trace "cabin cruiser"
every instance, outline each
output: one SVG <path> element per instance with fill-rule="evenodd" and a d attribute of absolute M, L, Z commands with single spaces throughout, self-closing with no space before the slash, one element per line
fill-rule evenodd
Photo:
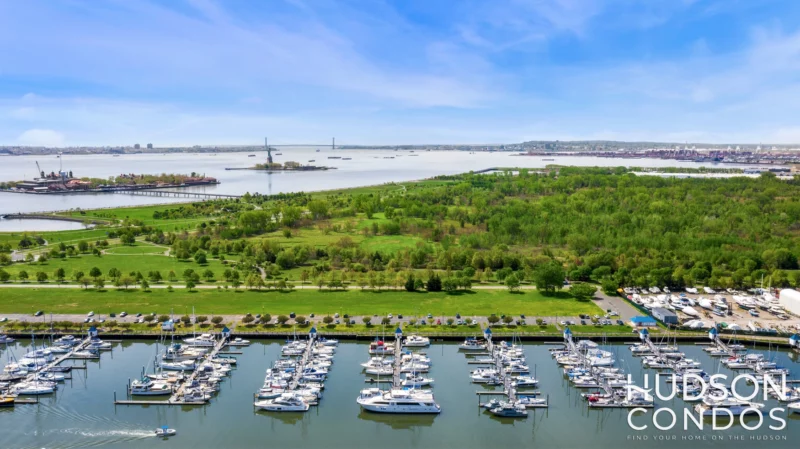
<path fill-rule="evenodd" d="M 112 348 L 112 344 L 108 342 L 106 342 L 99 340 L 92 340 L 86 347 L 86 349 L 91 350 L 99 350 L 97 351 L 111 350 Z"/>
<path fill-rule="evenodd" d="M 374 367 L 365 369 L 365 373 L 369 375 L 382 376 L 391 376 L 395 373 L 391 366 L 386 366 L 384 367 Z"/>
<path fill-rule="evenodd" d="M 262 410 L 278 412 L 304 412 L 309 410 L 309 404 L 303 398 L 301 395 L 294 393 L 284 393 L 274 399 L 254 402 L 254 406 Z"/>
<path fill-rule="evenodd" d="M 512 378 L 512 387 L 518 388 L 519 387 L 534 387 L 538 385 L 538 380 L 531 376 L 521 376 Z"/>
<path fill-rule="evenodd" d="M 543 398 L 537 398 L 533 396 L 527 395 L 522 395 L 518 397 L 517 403 L 526 407 L 530 407 L 543 406 L 547 404 L 547 400 Z"/>
<path fill-rule="evenodd" d="M 190 338 L 186 338 L 182 341 L 186 344 L 190 346 L 209 347 L 214 347 L 217 342 L 212 334 L 202 334 L 199 336 Z"/>
<path fill-rule="evenodd" d="M 494 408 L 489 409 L 489 412 L 496 416 L 503 417 L 527 417 L 527 412 L 526 407 L 518 402 L 501 402 Z"/>
<path fill-rule="evenodd" d="M 467 337 L 463 343 L 459 345 L 459 350 L 474 351 L 485 351 L 487 347 L 486 345 L 473 337 Z"/>
<path fill-rule="evenodd" d="M 72 346 L 64 345 L 55 345 L 57 346 L 52 346 L 47 349 L 53 354 L 64 354 L 68 353 L 73 350 Z"/>
<path fill-rule="evenodd" d="M 421 376 L 413 375 L 406 374 L 405 378 L 401 382 L 402 387 L 420 387 L 429 386 L 433 384 L 434 380 L 431 378 L 426 378 Z"/>
<path fill-rule="evenodd" d="M 364 410 L 379 413 L 412 414 L 437 414 L 441 412 L 441 407 L 435 402 L 433 394 L 431 393 L 413 389 L 392 389 L 388 391 L 383 391 L 377 388 L 362 389 L 356 401 Z"/>
<path fill-rule="evenodd" d="M 412 362 L 401 365 L 400 371 L 404 373 L 413 373 L 420 372 L 424 373 L 430 371 L 430 365 L 425 363 L 417 362 Z"/>
<path fill-rule="evenodd" d="M 325 346 L 338 346 L 339 342 L 337 339 L 330 339 L 323 337 L 321 337 L 317 339 L 317 343 L 322 345 Z"/>
<path fill-rule="evenodd" d="M 175 362 L 189 360 L 194 360 L 200 358 L 205 354 L 206 350 L 198 347 L 185 347 L 180 344 L 173 344 L 167 348 L 165 352 L 162 356 L 162 360 Z"/>
<path fill-rule="evenodd" d="M 99 359 L 101 354 L 96 350 L 90 350 L 82 350 L 73 352 L 72 358 L 85 359 Z"/>
<path fill-rule="evenodd" d="M 165 426 L 155 430 L 155 436 L 164 438 L 176 435 L 177 431 L 175 429 L 171 429 Z"/>
<path fill-rule="evenodd" d="M 374 355 L 393 355 L 395 350 L 393 346 L 386 345 L 384 341 L 378 340 L 370 343 L 368 350 L 369 354 Z"/>
<path fill-rule="evenodd" d="M 0 334 L 0 344 L 10 344 L 15 342 L 15 339 L 6 335 Z"/>
<path fill-rule="evenodd" d="M 494 369 L 476 369 L 470 373 L 470 378 L 473 383 L 500 384 L 499 372 Z"/>
<path fill-rule="evenodd" d="M 133 380 L 130 385 L 129 391 L 131 395 L 151 396 L 154 395 L 172 395 L 172 387 L 168 384 L 164 382 L 154 382 L 151 378 L 145 377 L 138 380 Z"/>
<path fill-rule="evenodd" d="M 53 382 L 64 382 L 66 378 L 65 374 L 58 373 L 54 373 L 40 372 L 35 375 L 34 378 L 36 381 Z"/>
<path fill-rule="evenodd" d="M 416 335 L 412 335 L 407 337 L 403 343 L 403 346 L 410 347 L 427 347 L 430 345 L 430 341 L 428 337 L 425 337 Z"/>
<path fill-rule="evenodd" d="M 162 361 L 160 365 L 163 370 L 178 371 L 190 371 L 195 369 L 196 365 L 194 360 L 184 360 L 186 361 L 174 362 L 164 362 Z"/>
<path fill-rule="evenodd" d="M 720 411 L 724 409 L 734 416 L 739 416 L 745 414 L 757 413 L 765 405 L 763 404 L 751 402 L 729 397 L 723 400 L 713 399 L 707 397 L 699 404 L 695 405 L 695 411 L 702 416 L 708 416 L 731 417 L 728 413 Z"/>
<path fill-rule="evenodd" d="M 249 340 L 245 340 L 240 337 L 237 337 L 227 343 L 230 346 L 236 347 L 245 346 L 249 346 L 251 342 Z"/>

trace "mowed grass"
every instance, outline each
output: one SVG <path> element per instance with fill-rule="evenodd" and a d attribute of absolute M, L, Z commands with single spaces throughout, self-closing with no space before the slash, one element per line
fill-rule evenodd
<path fill-rule="evenodd" d="M 88 276 L 92 267 L 98 267 L 108 279 L 108 271 L 112 268 L 116 268 L 126 275 L 132 272 L 142 272 L 145 276 L 150 271 L 159 271 L 165 280 L 170 270 L 174 271 L 179 279 L 182 279 L 182 273 L 189 268 L 201 274 L 207 268 L 212 270 L 219 279 L 226 267 L 218 260 L 210 258 L 206 265 L 200 265 L 192 261 L 180 261 L 175 258 L 157 254 L 139 254 L 130 255 L 120 254 L 110 254 L 99 257 L 90 255 L 83 255 L 74 258 L 58 259 L 49 259 L 44 263 L 21 264 L 17 263 L 4 267 L 5 271 L 12 275 L 15 281 L 18 273 L 23 270 L 27 272 L 30 280 L 35 279 L 35 273 L 41 271 L 47 273 L 52 283 L 55 271 L 59 268 L 64 268 L 67 279 L 73 279 L 74 272 L 81 271 Z M 154 251 L 161 249 L 153 246 L 146 246 L 131 248 L 153 248 Z"/>
<path fill-rule="evenodd" d="M 139 289 L 119 290 L 112 288 L 102 291 L 67 288 L 0 288 L 0 313 L 31 313 L 40 310 L 50 313 L 83 314 L 92 311 L 104 314 L 125 311 L 129 313 L 145 312 L 166 313 L 172 311 L 182 314 L 194 308 L 198 314 L 235 314 L 254 313 L 286 314 L 293 312 L 300 314 L 331 314 L 370 315 L 403 314 L 409 316 L 423 316 L 430 313 L 438 317 L 460 314 L 464 317 L 508 314 L 534 316 L 576 316 L 583 313 L 590 314 L 603 313 L 593 302 L 581 302 L 565 297 L 548 297 L 534 291 L 519 293 L 486 290 L 457 294 L 392 291 L 374 292 L 352 291 L 322 291 L 304 289 L 288 292 L 221 289 L 203 289 L 190 292 L 184 289 L 176 289 L 170 292 L 165 289 L 154 289 L 147 293 Z"/>
<path fill-rule="evenodd" d="M 418 237 L 413 236 L 395 235 L 393 236 L 377 236 L 369 237 L 363 240 L 360 245 L 362 248 L 370 252 L 394 253 L 406 249 L 415 249 L 418 242 L 424 242 L 424 240 Z"/>
<path fill-rule="evenodd" d="M 108 248 L 105 252 L 108 254 L 113 254 L 117 255 L 121 254 L 126 255 L 151 254 L 164 254 L 169 248 L 160 246 L 144 244 L 140 244 L 132 246 L 127 245 L 121 246 L 116 246 Z"/>

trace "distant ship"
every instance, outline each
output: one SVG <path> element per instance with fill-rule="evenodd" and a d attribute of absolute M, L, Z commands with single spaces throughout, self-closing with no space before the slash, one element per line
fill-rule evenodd
<path fill-rule="evenodd" d="M 342 160 L 352 160 L 352 158 L 348 157 L 344 157 L 346 158 L 342 158 Z"/>
<path fill-rule="evenodd" d="M 256 155 L 255 154 L 252 154 L 248 155 L 248 157 L 256 157 Z"/>
<path fill-rule="evenodd" d="M 320 149 L 316 149 L 316 152 L 320 152 Z"/>
<path fill-rule="evenodd" d="M 282 155 L 282 153 L 275 153 L 276 156 L 278 156 Z"/>
<path fill-rule="evenodd" d="M 310 162 L 315 162 L 315 160 L 313 159 L 308 161 L 309 162 L 312 163 Z"/>
<path fill-rule="evenodd" d="M 328 159 L 341 159 L 341 157 L 339 156 L 329 156 Z"/>

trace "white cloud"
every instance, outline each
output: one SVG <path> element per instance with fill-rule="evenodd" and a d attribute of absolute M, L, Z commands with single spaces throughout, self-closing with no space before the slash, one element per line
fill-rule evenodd
<path fill-rule="evenodd" d="M 30 129 L 23 132 L 17 139 L 20 144 L 30 146 L 39 146 L 54 147 L 63 146 L 65 141 L 65 137 L 62 133 L 49 129 Z"/>

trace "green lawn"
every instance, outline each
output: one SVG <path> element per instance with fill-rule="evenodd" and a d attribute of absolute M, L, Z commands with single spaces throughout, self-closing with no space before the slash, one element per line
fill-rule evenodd
<path fill-rule="evenodd" d="M 201 274 L 207 267 L 214 272 L 217 278 L 220 278 L 225 268 L 220 261 L 210 258 L 207 265 L 200 265 L 193 261 L 179 261 L 175 258 L 154 254 L 138 254 L 130 255 L 120 254 L 110 254 L 99 257 L 90 255 L 83 255 L 74 258 L 60 259 L 48 259 L 44 264 L 38 263 L 27 264 L 17 263 L 2 268 L 12 275 L 12 279 L 16 279 L 17 274 L 23 269 L 27 272 L 30 280 L 35 279 L 35 273 L 42 271 L 48 274 L 51 281 L 57 268 L 64 268 L 67 279 L 73 279 L 73 273 L 81 271 L 88 275 L 92 267 L 98 267 L 106 277 L 110 268 L 116 268 L 126 275 L 130 272 L 139 271 L 146 275 L 149 271 L 154 270 L 160 271 L 165 280 L 170 270 L 174 270 L 180 280 L 185 269 L 190 268 Z M 160 250 L 157 246 L 140 246 L 129 247 L 134 250 L 147 248 L 153 251 Z"/>
<path fill-rule="evenodd" d="M 388 314 L 453 316 L 458 312 L 464 317 L 500 314 L 539 316 L 574 316 L 584 313 L 588 314 L 603 313 L 592 302 L 581 302 L 568 298 L 542 296 L 539 292 L 510 293 L 502 290 L 480 291 L 451 295 L 444 293 L 411 293 L 403 291 L 385 291 L 381 292 L 296 290 L 291 292 L 268 291 L 198 290 L 191 292 L 181 288 L 170 292 L 165 289 L 154 289 L 149 292 L 132 289 L 123 292 L 112 288 L 99 292 L 95 290 L 39 288 L 0 288 L 0 313 L 31 313 L 37 310 L 55 313 L 70 313 L 83 314 L 91 310 L 105 314 L 124 310 L 130 313 L 143 312 L 169 313 L 173 308 L 176 313 L 183 314 L 195 307 L 198 314 L 223 314 L 256 313 L 287 314 L 291 312 L 320 315 L 338 313 L 356 315 Z"/>
<path fill-rule="evenodd" d="M 164 254 L 169 248 L 165 247 L 141 243 L 133 246 L 125 245 L 111 247 L 106 250 L 106 253 L 117 255 L 128 255 L 151 254 Z"/>

